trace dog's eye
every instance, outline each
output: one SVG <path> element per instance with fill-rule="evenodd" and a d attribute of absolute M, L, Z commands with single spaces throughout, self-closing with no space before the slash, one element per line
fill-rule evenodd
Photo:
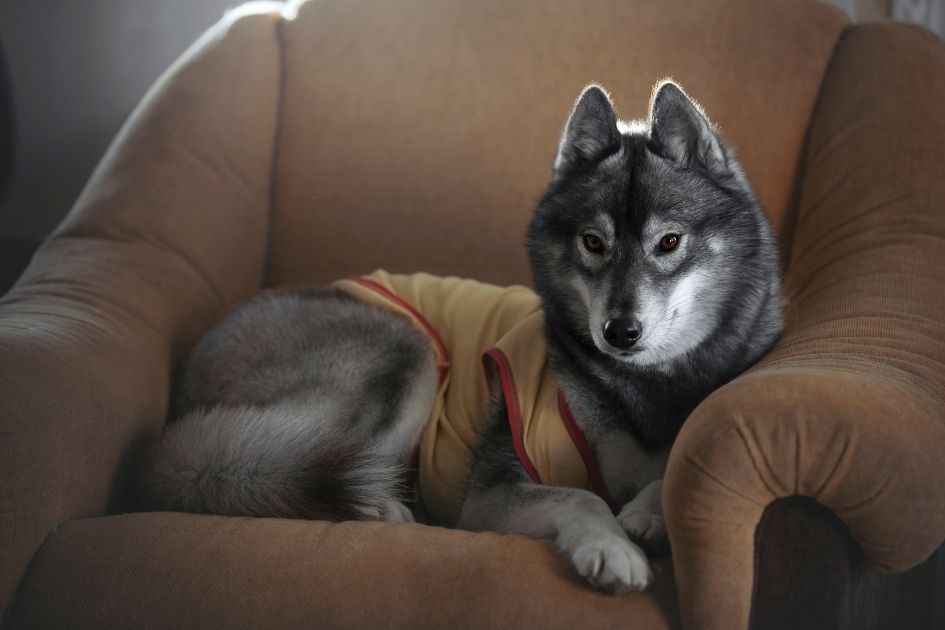
<path fill-rule="evenodd" d="M 679 241 L 679 235 L 671 233 L 663 236 L 659 243 L 659 247 L 661 251 L 666 252 L 670 252 L 677 248 Z"/>
<path fill-rule="evenodd" d="M 601 238 L 594 234 L 587 234 L 583 235 L 583 243 L 585 248 L 590 252 L 596 254 L 601 254 L 604 249 L 604 244 Z"/>

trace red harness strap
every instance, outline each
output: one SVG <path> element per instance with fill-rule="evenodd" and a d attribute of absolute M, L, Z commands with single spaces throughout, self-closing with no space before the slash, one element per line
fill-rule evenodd
<path fill-rule="evenodd" d="M 515 452 L 522 466 L 534 483 L 542 484 L 541 478 L 535 466 L 528 456 L 524 446 L 523 424 L 521 414 L 513 372 L 506 356 L 499 348 L 493 347 L 486 350 L 482 358 L 484 366 L 488 368 L 488 360 L 492 361 L 498 369 L 506 406 L 509 425 Z"/>
<path fill-rule="evenodd" d="M 594 490 L 610 507 L 615 514 L 620 508 L 614 501 L 610 494 L 603 476 L 597 459 L 579 426 L 577 425 L 563 392 L 559 390 L 557 397 L 559 412 L 563 423 L 582 459 L 588 472 Z"/>
<path fill-rule="evenodd" d="M 498 369 L 506 405 L 509 425 L 515 452 L 520 463 L 534 483 L 543 484 L 535 465 L 528 456 L 524 444 L 523 424 L 513 372 L 506 356 L 498 347 L 487 349 L 483 356 L 484 366 L 488 368 L 491 361 Z M 577 424 L 562 392 L 559 389 L 557 398 L 559 413 L 563 423 L 585 466 L 594 491 L 615 511 L 620 507 L 615 505 L 604 480 L 598 461 L 584 435 Z"/>
<path fill-rule="evenodd" d="M 446 346 L 438 332 L 419 310 L 386 287 L 372 279 L 362 276 L 352 276 L 348 279 L 371 289 L 407 311 L 423 329 L 436 346 L 447 365 L 440 365 L 438 371 L 439 385 L 443 385 L 449 370 L 449 354 Z"/>

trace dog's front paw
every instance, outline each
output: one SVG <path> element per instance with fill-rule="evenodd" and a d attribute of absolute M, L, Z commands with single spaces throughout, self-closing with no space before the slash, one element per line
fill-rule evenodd
<path fill-rule="evenodd" d="M 609 533 L 602 536 L 583 538 L 570 552 L 570 560 L 578 572 L 597 588 L 618 594 L 643 590 L 650 583 L 652 575 L 649 564 L 643 551 L 627 539 Z"/>
<path fill-rule="evenodd" d="M 617 520 L 633 541 L 642 545 L 652 553 L 666 551 L 670 545 L 664 520 L 662 516 L 640 508 L 631 503 L 624 506 L 617 516 Z"/>

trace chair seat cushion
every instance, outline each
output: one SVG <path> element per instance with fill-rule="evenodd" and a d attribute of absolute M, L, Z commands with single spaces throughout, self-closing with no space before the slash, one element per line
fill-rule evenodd
<path fill-rule="evenodd" d="M 52 533 L 36 555 L 9 615 L 10 628 L 89 628 L 396 627 L 665 628 L 677 627 L 676 595 L 669 557 L 656 562 L 656 582 L 644 593 L 614 596 L 594 591 L 573 573 L 548 542 L 517 536 L 466 532 L 414 524 L 399 525 L 371 522 L 342 523 L 162 513 L 138 513 L 65 522 Z"/>

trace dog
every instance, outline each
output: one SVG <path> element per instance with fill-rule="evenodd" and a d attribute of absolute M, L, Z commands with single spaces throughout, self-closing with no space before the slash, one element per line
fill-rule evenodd
<path fill-rule="evenodd" d="M 653 577 L 643 546 L 657 549 L 669 544 L 661 508 L 661 482 L 670 446 L 687 416 L 707 395 L 754 363 L 773 345 L 783 328 L 779 256 L 772 229 L 737 158 L 699 107 L 672 81 L 664 81 L 653 90 L 649 121 L 618 121 L 609 97 L 598 85 L 587 86 L 575 103 L 561 136 L 551 178 L 530 222 L 526 241 L 535 287 L 496 287 L 469 280 L 383 273 L 341 280 L 327 288 L 265 292 L 236 310 L 201 339 L 182 368 L 173 420 L 147 459 L 143 480 L 152 508 L 209 513 L 326 519 L 426 520 L 468 529 L 515 533 L 551 539 L 577 572 L 597 588 L 616 593 L 645 589 Z M 412 487 L 420 488 L 412 509 L 406 505 Z"/>

